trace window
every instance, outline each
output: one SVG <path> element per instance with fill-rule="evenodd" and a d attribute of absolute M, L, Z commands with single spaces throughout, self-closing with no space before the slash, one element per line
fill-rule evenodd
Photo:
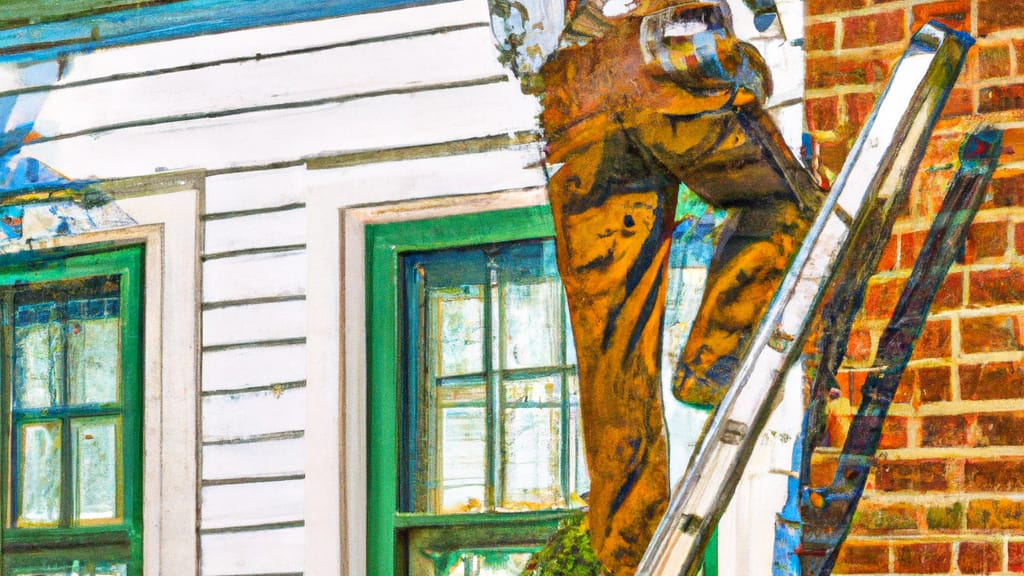
<path fill-rule="evenodd" d="M 56 254 L 26 264 L 22 259 L 0 269 L 0 312 L 3 316 L 2 353 L 3 419 L 5 429 L 2 543 L 3 573 L 21 576 L 141 576 L 142 516 L 141 472 L 142 468 L 141 291 L 142 247 L 131 247 L 96 253 Z"/>
<path fill-rule="evenodd" d="M 564 296 L 554 260 L 553 225 L 547 206 L 367 226 L 368 448 L 367 573 L 378 575 L 518 575 L 532 552 L 542 547 L 561 519 L 583 505 L 588 486 L 581 441 L 575 359 Z M 679 216 L 689 222 L 677 231 L 678 244 L 673 246 L 666 325 L 666 368 L 671 367 L 699 301 L 704 268 L 711 251 L 711 232 L 719 218 L 702 204 L 691 202 L 681 207 Z M 707 414 L 673 404 L 676 433 L 670 428 L 675 458 L 684 463 Z M 705 574 L 716 574 L 714 544 L 708 552 Z"/>
<path fill-rule="evenodd" d="M 375 574 L 519 574 L 532 552 L 541 547 L 562 518 L 581 505 L 587 482 L 580 441 L 575 364 L 564 295 L 555 265 L 550 215 L 546 208 L 539 207 L 368 227 L 370 358 L 368 572 Z"/>

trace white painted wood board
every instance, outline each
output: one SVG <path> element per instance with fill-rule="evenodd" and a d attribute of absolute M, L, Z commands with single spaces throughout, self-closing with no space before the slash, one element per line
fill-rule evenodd
<path fill-rule="evenodd" d="M 283 345 L 238 348 L 204 352 L 202 359 L 202 390 L 207 391 L 225 390 L 264 386 L 288 382 L 303 381 L 306 377 L 305 344 L 288 344 Z"/>
<path fill-rule="evenodd" d="M 201 529 L 212 529 L 251 526 L 302 520 L 304 501 L 304 480 L 267 481 L 242 484 L 228 484 L 203 487 L 201 491 Z"/>
<path fill-rule="evenodd" d="M 305 430 L 305 407 L 306 395 L 305 388 L 294 388 L 282 391 L 278 394 L 268 391 L 231 395 L 206 396 L 202 400 L 203 428 L 203 442 L 243 439 L 260 435 Z"/>
<path fill-rule="evenodd" d="M 286 574 L 303 572 L 304 566 L 303 552 L 304 542 L 304 527 L 232 533 L 210 534 L 201 536 L 202 556 L 202 572 L 204 576 L 226 576 L 244 574 Z"/>
<path fill-rule="evenodd" d="M 203 446 L 202 451 L 202 476 L 204 480 L 220 480 L 236 478 L 254 478 L 301 474 L 304 470 L 305 438 L 289 438 L 234 444 L 218 444 Z"/>
<path fill-rule="evenodd" d="M 296 296 L 305 294 L 305 271 L 306 261 L 304 249 L 295 251 L 249 254 L 233 257 L 208 260 L 203 266 L 203 302 L 219 302 L 261 298 Z"/>
<path fill-rule="evenodd" d="M 203 346 L 227 345 L 301 338 L 305 336 L 305 313 L 306 307 L 304 301 L 287 301 L 281 302 L 235 306 L 203 311 Z"/>

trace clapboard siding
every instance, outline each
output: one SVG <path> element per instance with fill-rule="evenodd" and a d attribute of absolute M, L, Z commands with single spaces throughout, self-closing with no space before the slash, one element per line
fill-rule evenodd
<path fill-rule="evenodd" d="M 289 528 L 231 533 L 203 534 L 201 538 L 202 548 L 202 571 L 205 576 L 227 576 L 255 574 L 300 574 L 304 567 L 303 555 L 304 527 L 290 527 Z"/>
<path fill-rule="evenodd" d="M 277 302 L 234 306 L 203 311 L 203 347 L 242 345 L 250 345 L 254 343 L 288 341 L 305 337 L 306 313 L 305 301 L 285 301 Z"/>
<path fill-rule="evenodd" d="M 285 246 L 301 245 L 305 243 L 306 233 L 305 227 L 306 217 L 304 208 L 276 211 L 225 219 L 209 220 L 204 224 L 205 236 L 205 252 L 207 256 L 228 252 Z"/>
<path fill-rule="evenodd" d="M 123 128 L 57 140 L 40 139 L 22 148 L 27 153 L 75 178 L 110 178 L 202 167 L 212 171 L 259 166 L 336 153 L 394 148 L 502 134 L 536 128 L 537 102 L 521 93 L 517 83 L 504 81 L 358 98 L 338 102 L 234 114 L 230 116 L 179 121 Z"/>
<path fill-rule="evenodd" d="M 385 91 L 418 86 L 431 86 L 454 82 L 463 82 L 506 74 L 494 50 L 472 49 L 486 47 L 493 42 L 490 27 L 484 24 L 466 29 L 370 43 L 273 58 L 254 58 L 248 61 L 144 77 L 52 90 L 36 124 L 36 131 L 45 136 L 84 132 L 94 128 L 162 117 L 201 116 L 208 113 Z M 370 60 L 375 66 L 364 66 Z"/>
<path fill-rule="evenodd" d="M 201 494 L 201 519 L 203 530 L 220 529 L 231 527 L 251 526 L 301 521 L 303 516 L 304 498 L 304 482 L 300 480 L 286 480 L 282 481 L 266 481 L 244 484 L 229 484 L 203 487 Z"/>
<path fill-rule="evenodd" d="M 264 28 L 257 28 L 230 33 L 228 41 L 223 34 L 193 37 L 116 49 L 109 49 L 71 56 L 66 74 L 60 84 L 91 82 L 126 75 L 149 75 L 165 70 L 172 70 L 210 62 L 250 58 L 256 54 L 268 55 L 307 50 L 311 48 L 397 36 L 428 30 L 490 21 L 486 3 L 469 0 L 434 5 Z M 20 83 L 10 80 L 0 84 L 0 90 L 10 90 L 22 87 Z"/>
<path fill-rule="evenodd" d="M 303 190 L 303 180 L 306 169 L 304 165 L 285 168 L 241 172 L 210 176 L 205 181 L 205 215 L 212 216 L 256 210 L 272 209 L 301 204 L 305 201 Z"/>
<path fill-rule="evenodd" d="M 207 261 L 204 266 L 203 301 L 209 303 L 251 299 L 299 296 L 305 294 L 306 274 L 305 250 L 293 250 L 295 251 L 247 254 L 234 257 L 216 259 Z"/>
<path fill-rule="evenodd" d="M 254 438 L 281 433 L 305 430 L 305 405 L 306 397 L 305 388 L 300 387 L 281 391 L 273 390 L 227 395 L 206 396 L 202 398 L 203 421 L 203 442 L 226 442 Z"/>
<path fill-rule="evenodd" d="M 281 383 L 302 381 L 306 379 L 305 353 L 305 344 L 289 344 L 284 345 L 234 348 L 204 352 L 203 357 L 202 390 L 206 392 L 270 386 Z"/>
<path fill-rule="evenodd" d="M 215 444 L 204 446 L 202 450 L 203 460 L 202 478 L 204 482 L 231 480 L 249 478 L 263 478 L 301 475 L 303 471 L 305 453 L 303 437 L 275 440 L 227 444 Z"/>

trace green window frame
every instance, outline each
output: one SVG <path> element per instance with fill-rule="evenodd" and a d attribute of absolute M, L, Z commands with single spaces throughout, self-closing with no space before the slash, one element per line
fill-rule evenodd
<path fill-rule="evenodd" d="M 401 574 L 403 562 L 401 551 L 408 543 L 402 541 L 410 530 L 460 526 L 499 541 L 503 535 L 530 533 L 540 544 L 556 528 L 559 520 L 573 512 L 569 509 L 516 512 L 477 512 L 465 514 L 440 514 L 403 512 L 400 505 L 401 397 L 403 324 L 402 320 L 400 260 L 404 254 L 553 237 L 553 225 L 549 208 L 538 206 L 517 209 L 451 216 L 435 219 L 372 225 L 366 227 L 367 259 L 368 365 L 370 369 L 368 385 L 368 499 L 367 522 L 368 548 L 367 573 L 384 576 Z"/>
<path fill-rule="evenodd" d="M 142 351 L 143 247 L 106 244 L 86 249 L 15 255 L 0 260 L 0 310 L 3 320 L 0 360 L 3 386 L 0 399 L 5 434 L 1 436 L 3 485 L 0 551 L 4 575 L 142 576 L 142 431 L 143 413 Z M 32 426 L 60 431 L 52 440 L 59 480 L 53 480 L 57 495 L 43 520 L 27 521 L 20 502 L 31 498 L 19 490 L 26 461 L 43 460 L 26 449 L 22 431 Z M 26 378 L 17 373 L 35 369 L 27 352 L 30 329 L 45 324 L 52 358 L 47 360 L 49 399 L 28 401 Z M 112 329 L 120 361 L 108 364 L 110 348 L 93 348 L 95 340 L 110 343 Z M 112 382 L 104 382 L 112 368 L 117 373 Z"/>
<path fill-rule="evenodd" d="M 401 264 L 403 256 L 413 253 L 438 251 L 527 240 L 552 238 L 555 232 L 549 206 L 535 206 L 419 220 L 368 225 L 365 229 L 366 250 L 367 408 L 367 573 L 382 576 L 404 576 L 407 569 L 403 556 L 410 545 L 409 534 L 417 529 L 427 529 L 444 538 L 445 529 L 457 528 L 459 544 L 471 543 L 476 536 L 465 537 L 467 532 L 500 541 L 509 536 L 541 542 L 556 529 L 559 521 L 575 512 L 570 508 L 523 512 L 479 512 L 456 514 L 408 512 L 410 497 L 401 490 L 403 471 L 402 427 L 409 426 L 402 402 L 403 371 L 407 370 L 408 359 L 404 358 L 403 291 L 405 284 Z M 706 552 L 703 574 L 717 576 L 717 532 Z"/>

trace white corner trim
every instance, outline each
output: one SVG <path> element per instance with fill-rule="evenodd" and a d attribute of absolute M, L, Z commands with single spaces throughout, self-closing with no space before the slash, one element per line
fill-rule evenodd
<path fill-rule="evenodd" d="M 198 377 L 197 339 L 199 302 L 198 281 L 199 268 L 198 215 L 200 191 L 188 191 L 118 200 L 117 204 L 136 220 L 137 226 L 58 237 L 26 245 L 26 249 L 35 251 L 59 248 L 78 248 L 109 242 L 145 246 L 144 278 L 144 356 L 143 563 L 145 576 L 197 574 L 197 414 L 196 392 Z"/>
<path fill-rule="evenodd" d="M 311 576 L 366 575 L 366 431 L 365 232 L 366 224 L 412 220 L 545 204 L 548 200 L 539 168 L 532 178 L 533 188 L 487 193 L 508 188 L 495 185 L 491 176 L 482 179 L 469 168 L 456 173 L 445 169 L 443 177 L 430 172 L 447 167 L 454 158 L 409 161 L 405 166 L 413 166 L 404 178 L 384 178 L 380 185 L 367 186 L 368 172 L 376 172 L 386 165 L 318 171 L 307 175 L 306 197 L 308 221 L 307 253 L 308 265 L 307 410 L 306 447 L 306 575 Z M 358 192 L 373 190 L 372 199 Z M 381 203 L 367 207 L 368 200 Z"/>

